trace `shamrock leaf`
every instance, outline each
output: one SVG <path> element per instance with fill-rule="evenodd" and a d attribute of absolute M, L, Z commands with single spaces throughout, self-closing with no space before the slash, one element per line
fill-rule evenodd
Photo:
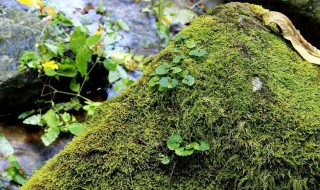
<path fill-rule="evenodd" d="M 192 40 L 189 40 L 185 42 L 185 43 L 188 49 L 189 47 L 190 49 L 196 47 L 196 43 Z"/>
<path fill-rule="evenodd" d="M 194 77 L 193 77 L 190 75 L 186 75 L 182 81 L 182 83 L 186 84 L 186 85 L 190 86 L 194 85 L 195 81 Z"/>
<path fill-rule="evenodd" d="M 160 87 L 173 88 L 176 86 L 177 86 L 178 82 L 176 79 L 172 79 L 171 77 L 162 77 L 159 82 L 160 86 Z"/>
<path fill-rule="evenodd" d="M 175 74 L 183 71 L 182 70 L 180 67 L 172 67 L 171 70 L 172 68 L 172 73 Z"/>
<path fill-rule="evenodd" d="M 149 86 L 152 87 L 158 84 L 159 84 L 159 82 L 160 78 L 158 76 L 154 76 L 153 79 L 152 77 L 148 83 Z"/>
<path fill-rule="evenodd" d="M 183 55 L 177 55 L 179 56 L 175 56 L 173 59 L 174 64 L 175 63 L 179 63 L 181 60 L 185 59 L 185 56 Z"/>
<path fill-rule="evenodd" d="M 176 134 L 175 134 L 171 136 L 170 136 L 167 141 L 167 146 L 169 149 L 170 150 L 177 150 L 175 149 L 179 148 L 180 144 L 182 141 L 182 137 L 180 135 Z"/>
<path fill-rule="evenodd" d="M 155 71 L 157 72 L 155 73 L 159 75 L 166 74 L 167 74 L 169 70 L 172 66 L 168 64 L 164 64 L 160 65 L 159 67 L 157 67 Z"/>
<path fill-rule="evenodd" d="M 181 147 L 177 149 L 175 149 L 175 153 L 180 156 L 187 156 L 191 155 L 194 151 L 194 149 L 186 149 L 185 147 Z"/>
<path fill-rule="evenodd" d="M 194 147 L 195 150 L 204 151 L 209 150 L 209 146 L 210 147 L 208 143 L 205 141 L 202 140 L 198 142 L 200 143 Z"/>
<path fill-rule="evenodd" d="M 202 49 L 198 50 L 193 50 L 189 51 L 189 55 L 192 55 L 200 57 L 205 55 L 207 52 L 206 50 Z"/>

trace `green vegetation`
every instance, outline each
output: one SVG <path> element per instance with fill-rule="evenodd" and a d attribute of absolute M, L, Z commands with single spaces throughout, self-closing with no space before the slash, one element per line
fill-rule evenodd
<path fill-rule="evenodd" d="M 205 141 L 201 140 L 198 142 L 192 142 L 188 144 L 185 146 L 181 146 L 182 140 L 183 140 L 181 136 L 177 134 L 173 134 L 175 135 L 170 136 L 167 141 L 167 146 L 169 150 L 171 150 L 175 151 L 175 154 L 179 156 L 189 156 L 193 154 L 195 150 L 200 151 L 204 151 L 209 150 L 209 144 Z M 164 164 L 169 164 L 171 159 L 170 158 L 169 156 L 161 155 L 161 162 Z"/>
<path fill-rule="evenodd" d="M 104 52 L 103 46 L 99 45 L 101 42 L 101 35 L 102 31 L 98 31 L 97 34 L 90 36 L 85 27 L 78 26 L 70 36 L 70 40 L 66 39 L 60 41 L 54 42 L 47 38 L 37 44 L 37 50 L 33 52 L 26 51 L 20 59 L 20 64 L 19 71 L 24 71 L 27 67 L 38 71 L 40 80 L 44 82 L 43 96 L 51 95 L 50 108 L 46 107 L 37 111 L 36 115 L 34 110 L 28 111 L 20 115 L 18 119 L 24 119 L 24 124 L 39 125 L 45 127 L 45 133 L 41 139 L 46 146 L 50 145 L 58 136 L 62 132 L 70 132 L 77 135 L 85 129 L 85 124 L 78 122 L 75 116 L 71 115 L 68 112 L 82 108 L 88 112 L 88 115 L 93 115 L 94 111 L 101 103 L 92 101 L 81 94 L 82 89 L 85 83 L 89 78 L 89 74 L 97 64 L 103 65 L 102 57 Z M 56 94 L 62 94 L 73 97 L 68 102 L 56 103 L 54 99 Z M 65 82 L 69 82 L 69 90 L 59 90 L 58 86 L 62 87 L 59 81 Z M 84 107 L 78 98 L 85 100 L 85 106 Z M 64 22 L 73 23 L 64 17 Z M 57 80 L 59 85 L 53 85 Z M 45 94 L 46 90 L 49 93 Z"/>
<path fill-rule="evenodd" d="M 179 80 L 184 84 L 188 86 L 193 86 L 195 82 L 195 78 L 191 75 L 190 75 L 188 70 L 184 70 L 178 65 L 183 64 L 183 60 L 187 57 L 183 54 L 179 55 L 177 55 L 173 57 L 172 63 L 166 63 L 162 64 L 155 69 L 155 73 L 151 73 L 150 76 L 153 76 L 148 83 L 149 86 L 154 87 L 158 87 L 159 92 L 160 91 L 164 91 L 166 89 L 170 89 L 174 88 L 179 84 Z M 182 41 L 176 45 L 173 51 L 177 53 L 179 52 L 179 48 L 181 45 L 193 50 L 189 51 L 188 55 L 193 56 L 201 57 L 205 55 L 206 54 L 206 50 L 202 49 L 196 50 L 197 45 L 195 41 L 191 40 L 186 40 L 186 36 L 183 34 L 176 36 L 177 41 Z"/>
<path fill-rule="evenodd" d="M 129 31 L 130 27 L 122 20 L 118 19 L 114 22 L 109 20 L 92 35 L 90 35 L 88 29 L 79 23 L 75 23 L 60 12 L 56 13 L 52 7 L 47 7 L 40 1 L 31 2 L 22 0 L 20 2 L 32 7 L 40 7 L 40 17 L 50 16 L 50 20 L 47 25 L 42 34 L 34 52 L 26 51 L 20 59 L 19 71 L 23 71 L 27 69 L 35 69 L 39 74 L 39 78 L 44 85 L 42 96 L 50 97 L 50 99 L 38 100 L 38 110 L 28 110 L 20 115 L 18 119 L 23 119 L 24 124 L 43 126 L 45 133 L 42 139 L 43 143 L 47 146 L 54 142 L 61 132 L 70 132 L 77 135 L 86 128 L 86 124 L 77 120 L 71 112 L 83 110 L 87 112 L 87 117 L 93 115 L 95 110 L 101 103 L 93 101 L 84 96 L 82 91 L 84 86 L 88 81 L 90 77 L 90 73 L 98 66 L 106 69 L 108 73 L 108 82 L 117 84 L 113 90 L 118 91 L 124 89 L 134 83 L 129 78 L 126 70 L 136 70 L 139 64 L 142 65 L 150 60 L 150 56 L 145 57 L 128 53 L 121 52 L 110 54 L 110 50 L 114 49 L 114 44 L 124 37 L 117 30 Z M 162 2 L 158 0 L 153 6 L 153 14 L 158 15 L 158 26 L 160 39 L 165 39 L 164 47 L 170 39 L 169 25 L 170 26 L 169 20 L 165 25 L 163 21 L 168 19 L 164 13 L 164 7 L 173 5 L 171 1 Z M 173 88 L 178 84 L 178 80 L 169 76 L 160 77 L 156 76 L 153 80 L 153 86 L 159 85 L 159 89 Z M 195 80 L 192 76 L 188 75 L 188 71 L 182 71 L 181 67 L 176 66 L 171 68 L 174 75 L 181 78 L 182 83 L 192 86 Z M 61 94 L 68 97 L 70 101 L 62 102 L 57 102 L 55 98 L 56 94 Z M 107 16 L 107 12 L 103 8 L 103 2 L 101 1 L 97 12 Z M 174 64 L 178 64 L 183 58 L 183 54 L 173 59 Z M 160 71 L 155 74 L 162 73 L 163 76 L 165 71 Z M 54 37 L 50 36 L 49 33 L 55 33 Z M 66 88 L 62 83 L 69 83 Z"/>
<path fill-rule="evenodd" d="M 283 38 L 266 28 L 254 12 L 262 7 L 246 4 L 233 3 L 218 7 L 207 14 L 198 18 L 187 28 L 180 32 L 189 40 L 195 41 L 201 50 L 204 46 L 207 53 L 201 57 L 189 55 L 190 49 L 182 40 L 176 38 L 158 55 L 146 70 L 144 76 L 118 96 L 105 102 L 97 109 L 86 130 L 69 143 L 63 150 L 40 169 L 21 187 L 22 190 L 47 189 L 201 189 L 319 189 L 320 134 L 319 67 L 304 61 Z M 155 73 L 157 68 L 164 64 L 172 64 L 173 58 L 182 55 L 186 56 L 178 66 L 196 79 L 193 86 L 179 85 L 172 89 L 161 91 L 148 85 L 151 73 Z M 189 156 L 176 156 L 175 161 L 164 165 L 168 160 L 160 160 L 158 155 L 170 155 L 171 151 L 166 145 L 168 137 L 173 134 L 180 134 L 185 142 L 198 142 L 205 140 L 211 147 L 206 151 L 199 151 Z M 261 90 L 253 91 L 252 78 L 256 76 L 263 82 Z M 162 77 L 171 77 L 170 71 Z"/>
<path fill-rule="evenodd" d="M 44 85 L 42 93 L 43 99 L 37 100 L 38 109 L 29 110 L 19 115 L 18 119 L 22 119 L 24 124 L 41 126 L 44 130 L 44 134 L 41 138 L 44 145 L 48 146 L 54 142 L 61 133 L 69 133 L 78 135 L 86 129 L 86 119 L 79 119 L 78 115 L 82 114 L 85 111 L 86 116 L 92 116 L 101 103 L 88 99 L 83 91 L 85 85 L 90 79 L 90 75 L 96 67 L 104 67 L 108 74 L 108 82 L 116 84 L 114 88 L 115 91 L 123 90 L 134 82 L 128 78 L 127 71 L 131 71 L 135 70 L 150 60 L 153 56 L 134 55 L 134 52 L 126 53 L 120 52 L 111 54 L 115 43 L 124 37 L 117 31 L 122 30 L 127 32 L 130 31 L 130 26 L 120 19 L 116 19 L 116 21 L 107 20 L 94 34 L 90 34 L 86 26 L 75 22 L 66 17 L 63 13 L 55 11 L 53 7 L 49 7 L 39 0 L 35 1 L 19 0 L 18 2 L 31 7 L 39 11 L 39 17 L 48 21 L 48 22 L 41 35 L 34 51 L 25 51 L 20 60 L 19 72 L 29 69 L 35 70 L 38 74 L 38 78 Z M 173 3 L 170 1 L 158 1 L 153 4 L 153 2 L 143 11 L 157 15 L 157 28 L 158 28 L 161 47 L 166 47 L 171 38 L 169 30 L 170 20 L 168 17 L 173 17 L 178 18 L 178 15 L 165 13 L 165 8 L 172 7 Z M 4 171 L 3 175 L 8 181 L 12 180 L 20 184 L 24 183 L 25 175 L 13 155 L 9 155 L 8 159 L 12 166 Z M 193 85 L 195 80 L 186 70 L 182 70 L 178 65 L 185 57 L 182 55 L 174 58 L 173 62 L 175 66 L 168 68 L 175 77 L 179 78 L 179 81 L 189 86 Z M 165 75 L 165 71 L 160 71 L 156 73 L 160 75 L 159 80 L 153 80 L 156 84 L 163 88 L 173 88 L 178 84 L 178 80 Z M 95 11 L 102 15 L 108 17 L 108 13 L 103 7 L 103 1 L 100 1 L 100 7 Z M 190 14 L 194 12 L 185 10 L 184 15 Z M 65 96 L 62 101 L 57 98 L 58 94 L 61 97 Z"/>
<path fill-rule="evenodd" d="M 3 171 L 1 174 L 2 177 L 9 181 L 13 181 L 21 185 L 25 183 L 26 179 L 26 175 L 23 171 L 21 166 L 20 165 L 17 161 L 14 155 L 14 150 L 12 146 L 9 142 L 5 137 L 3 133 L 0 133 L 0 151 L 3 156 L 4 159 L 8 160 L 8 161 L 11 165 L 11 166 L 3 170 Z M 1 189 L 4 185 L 2 183 L 2 181 L 0 181 L 0 187 Z"/>
<path fill-rule="evenodd" d="M 106 25 L 107 32 L 106 36 L 107 40 L 102 37 L 104 30 L 101 26 L 93 35 L 90 35 L 86 27 L 79 24 L 76 28 L 73 21 L 69 19 L 60 12 L 53 16 L 51 21 L 48 23 L 48 27 L 44 29 L 44 33 L 40 41 L 36 44 L 37 48 L 35 52 L 25 51 L 20 60 L 19 71 L 23 71 L 28 68 L 36 70 L 39 74 L 39 79 L 43 82 L 44 86 L 42 96 L 50 96 L 51 100 L 38 100 L 40 107 L 38 110 L 30 110 L 21 114 L 18 119 L 24 119 L 23 123 L 31 125 L 37 125 L 41 126 L 45 129 L 45 133 L 41 138 L 44 144 L 47 146 L 54 142 L 61 132 L 70 132 L 75 135 L 77 135 L 86 128 L 86 124 L 77 120 L 75 116 L 70 113 L 74 111 L 80 112 L 81 109 L 87 112 L 87 116 L 93 115 L 95 110 L 101 103 L 99 102 L 94 102 L 82 95 L 82 91 L 85 84 L 90 78 L 90 73 L 94 70 L 97 65 L 106 69 L 109 73 L 109 82 L 113 83 L 122 78 L 122 83 L 118 82 L 116 86 L 115 90 L 119 90 L 127 86 L 131 85 L 133 81 L 127 78 L 126 72 L 120 65 L 124 63 L 126 58 L 133 55 L 123 53 L 122 57 L 111 58 L 107 50 L 104 45 L 106 41 L 107 45 L 111 45 L 123 37 L 116 31 L 120 29 L 127 31 L 130 30 L 129 26 L 119 18 L 114 24 L 111 20 Z M 57 102 L 55 99 L 56 94 L 61 94 L 69 97 L 70 101 L 64 102 Z M 49 33 L 53 30 L 60 35 L 55 37 L 55 42 L 51 39 Z M 71 36 L 67 31 L 73 29 Z M 144 56 L 138 61 L 144 62 Z M 67 85 L 61 85 L 64 83 L 70 83 Z M 119 72 L 123 73 L 121 76 Z"/>

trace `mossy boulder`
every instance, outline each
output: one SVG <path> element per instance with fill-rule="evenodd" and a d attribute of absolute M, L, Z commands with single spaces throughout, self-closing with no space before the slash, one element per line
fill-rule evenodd
<path fill-rule="evenodd" d="M 256 15 L 262 8 L 251 4 L 232 3 L 221 6 L 194 20 L 191 25 L 179 33 L 185 35 L 187 40 L 194 40 L 197 44 L 196 49 L 205 49 L 208 53 L 201 57 L 189 56 L 184 40 L 177 38 L 157 56 L 140 80 L 116 97 L 105 102 L 90 121 L 88 129 L 71 142 L 57 155 L 37 171 L 33 175 L 21 189 L 26 190 L 55 189 L 236 189 L 320 189 L 320 170 L 319 166 L 320 156 L 320 67 L 303 60 L 300 56 L 281 35 L 274 33 L 262 24 L 260 17 Z M 186 86 L 178 76 L 179 83 L 175 88 L 163 91 L 148 86 L 149 76 L 160 65 L 164 63 L 172 64 L 173 57 L 184 54 L 186 58 L 179 63 L 181 68 L 188 71 L 196 79 L 194 86 Z M 211 145 L 209 151 L 195 152 L 189 156 L 178 156 L 167 148 L 166 141 L 173 134 L 180 134 L 183 138 L 183 143 L 205 140 Z M 167 165 L 161 164 L 160 154 L 172 156 L 171 162 Z M 173 73 L 168 75 L 176 77 Z"/>

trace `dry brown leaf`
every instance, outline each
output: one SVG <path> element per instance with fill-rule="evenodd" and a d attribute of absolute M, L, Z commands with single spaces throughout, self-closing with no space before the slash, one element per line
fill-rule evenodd
<path fill-rule="evenodd" d="M 274 11 L 271 11 L 264 13 L 261 15 L 264 23 L 265 25 L 269 25 L 270 23 L 274 23 L 278 25 L 281 28 L 283 37 L 291 42 L 293 46 L 304 59 L 309 62 L 320 65 L 320 50 L 319 50 L 313 46 L 302 37 L 302 36 L 296 29 L 288 17 L 283 14 L 279 12 Z"/>

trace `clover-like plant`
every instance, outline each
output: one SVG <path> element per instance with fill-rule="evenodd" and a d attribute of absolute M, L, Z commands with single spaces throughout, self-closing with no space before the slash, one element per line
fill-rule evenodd
<path fill-rule="evenodd" d="M 210 146 L 209 145 L 206 141 L 202 140 L 201 140 L 198 142 L 192 142 L 188 144 L 185 146 L 181 146 L 182 141 L 183 141 L 182 137 L 178 134 L 175 134 L 171 136 L 168 138 L 166 145 L 167 144 L 168 149 L 174 151 L 176 155 L 181 156 L 187 156 L 191 155 L 196 151 L 205 151 L 209 150 Z M 171 159 L 170 158 L 169 156 L 165 155 L 161 155 L 161 162 L 164 164 L 169 164 Z"/>

